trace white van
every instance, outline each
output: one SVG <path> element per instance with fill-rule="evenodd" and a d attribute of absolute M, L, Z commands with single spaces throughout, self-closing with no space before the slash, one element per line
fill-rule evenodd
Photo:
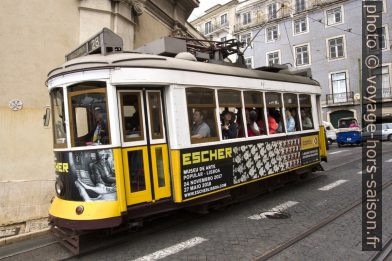
<path fill-rule="evenodd" d="M 325 126 L 327 141 L 328 141 L 328 145 L 330 145 L 334 142 L 336 142 L 336 130 L 330 122 L 323 121 L 323 125 Z"/>

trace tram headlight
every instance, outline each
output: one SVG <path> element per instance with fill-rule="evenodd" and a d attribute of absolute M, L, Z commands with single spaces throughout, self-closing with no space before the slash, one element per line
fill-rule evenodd
<path fill-rule="evenodd" d="M 55 183 L 55 188 L 57 196 L 62 196 L 64 193 L 64 185 L 62 181 L 58 179 L 57 179 Z"/>

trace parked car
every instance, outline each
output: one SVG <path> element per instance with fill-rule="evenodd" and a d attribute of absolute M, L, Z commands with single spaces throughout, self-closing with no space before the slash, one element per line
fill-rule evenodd
<path fill-rule="evenodd" d="M 385 140 L 392 141 L 392 123 L 384 123 L 382 124 L 376 124 L 376 132 L 373 133 L 373 137 L 371 137 L 371 133 L 365 128 L 362 129 L 362 137 L 364 140 L 368 139 Z"/>
<path fill-rule="evenodd" d="M 336 142 L 336 130 L 333 125 L 329 122 L 323 121 L 323 125 L 325 126 L 326 134 L 328 145 L 330 145 L 334 142 Z"/>
<path fill-rule="evenodd" d="M 359 126 L 358 121 L 354 118 L 340 118 L 338 122 L 337 139 L 338 147 L 340 147 L 347 144 L 352 145 L 362 145 L 362 137 L 361 133 L 362 131 Z"/>

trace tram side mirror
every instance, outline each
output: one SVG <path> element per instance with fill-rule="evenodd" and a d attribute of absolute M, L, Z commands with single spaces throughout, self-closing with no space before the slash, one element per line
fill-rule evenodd
<path fill-rule="evenodd" d="M 45 107 L 45 114 L 43 116 L 43 121 L 44 127 L 48 127 L 50 122 L 50 107 Z"/>

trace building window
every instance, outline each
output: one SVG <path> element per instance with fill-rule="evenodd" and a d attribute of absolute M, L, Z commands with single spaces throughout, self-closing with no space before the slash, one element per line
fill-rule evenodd
<path fill-rule="evenodd" d="M 246 12 L 248 13 L 243 13 L 243 25 L 245 25 L 251 23 L 251 16 L 250 12 Z"/>
<path fill-rule="evenodd" d="M 333 97 L 333 102 L 336 103 L 343 102 L 347 102 L 347 76 L 346 72 L 339 72 L 337 73 L 332 73 L 331 76 L 331 81 Z"/>
<path fill-rule="evenodd" d="M 303 17 L 295 19 L 293 23 L 294 23 L 294 35 L 304 33 L 308 31 L 307 20 L 307 18 L 306 17 Z"/>
<path fill-rule="evenodd" d="M 301 12 L 305 10 L 305 0 L 295 0 L 295 11 L 298 12 L 296 13 Z"/>
<path fill-rule="evenodd" d="M 227 39 L 227 37 L 223 37 L 219 40 L 222 42 L 225 42 Z"/>
<path fill-rule="evenodd" d="M 248 46 L 250 44 L 251 40 L 251 33 L 248 33 L 241 35 L 241 37 L 240 41 L 243 43 L 244 47 Z"/>
<path fill-rule="evenodd" d="M 377 82 L 382 82 L 382 96 L 383 98 L 387 97 L 391 97 L 391 92 L 390 77 L 389 66 L 387 65 L 372 70 L 372 76 L 376 76 Z"/>
<path fill-rule="evenodd" d="M 266 29 L 266 36 L 267 42 L 271 42 L 277 40 L 278 38 L 278 26 L 276 25 L 268 27 Z"/>
<path fill-rule="evenodd" d="M 276 3 L 272 3 L 267 6 L 268 10 L 268 18 L 269 20 L 276 19 L 277 17 L 277 5 Z"/>
<path fill-rule="evenodd" d="M 328 26 L 336 24 L 339 24 L 343 22 L 343 15 L 342 8 L 341 6 L 339 7 L 327 10 L 326 12 L 326 16 L 327 24 Z"/>
<path fill-rule="evenodd" d="M 384 26 L 382 27 L 377 29 L 378 35 L 378 43 L 377 43 L 380 49 L 385 50 L 383 49 L 387 49 L 388 46 L 387 45 L 388 40 L 386 32 L 386 26 Z"/>
<path fill-rule="evenodd" d="M 329 59 L 334 59 L 345 58 L 344 41 L 343 35 L 342 37 L 338 37 L 333 39 L 329 39 L 328 41 Z"/>
<path fill-rule="evenodd" d="M 267 64 L 268 66 L 272 66 L 276 64 L 280 64 L 280 52 L 278 51 L 273 52 L 267 53 Z"/>
<path fill-rule="evenodd" d="M 296 46 L 295 49 L 296 65 L 299 66 L 309 65 L 310 63 L 310 48 L 309 44 L 305 44 L 307 45 Z"/>
<path fill-rule="evenodd" d="M 223 25 L 227 24 L 227 14 L 223 14 L 222 16 L 221 14 L 221 25 Z"/>
<path fill-rule="evenodd" d="M 249 58 L 245 58 L 245 64 L 247 67 L 247 68 L 251 69 L 253 66 L 252 67 L 253 61 L 252 57 L 247 57 Z"/>
<path fill-rule="evenodd" d="M 205 23 L 205 34 L 208 34 L 212 32 L 212 25 L 210 20 L 209 22 Z"/>

